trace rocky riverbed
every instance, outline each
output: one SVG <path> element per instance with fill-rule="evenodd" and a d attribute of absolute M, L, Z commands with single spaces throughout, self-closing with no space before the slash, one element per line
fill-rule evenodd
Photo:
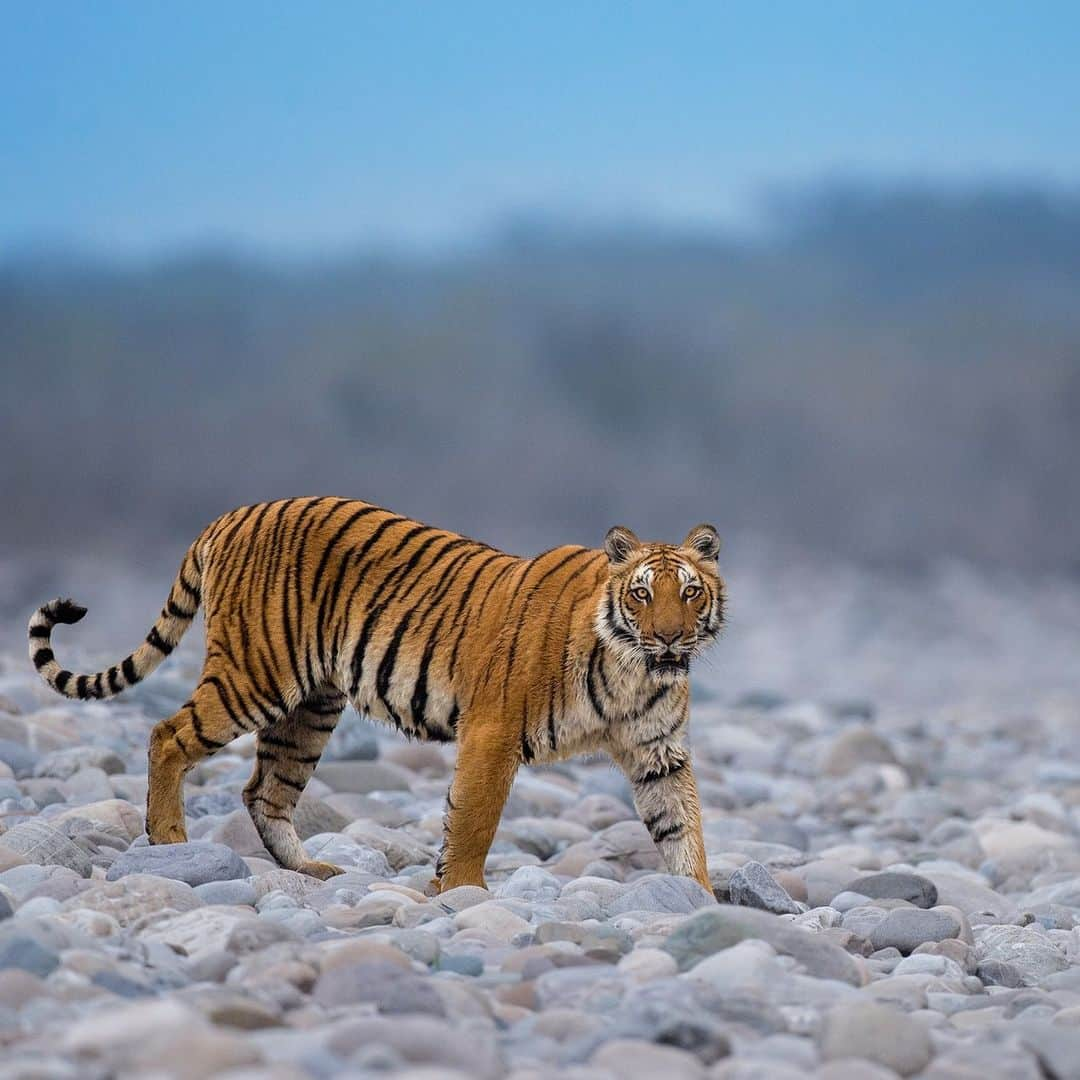
<path fill-rule="evenodd" d="M 820 703 L 758 693 L 733 702 L 707 683 L 699 687 L 692 728 L 715 899 L 693 881 L 664 874 L 621 776 L 602 760 L 520 772 L 487 867 L 490 892 L 469 887 L 429 896 L 453 749 L 405 742 L 347 713 L 302 803 L 297 822 L 311 854 L 346 866 L 346 875 L 321 883 L 274 866 L 239 801 L 254 749 L 243 740 L 195 770 L 186 789 L 190 843 L 150 849 L 143 834 L 146 738 L 151 725 L 185 701 L 196 674 L 197 648 L 173 658 L 146 684 L 113 703 L 73 704 L 48 695 L 21 655 L 0 664 L 0 1077 L 420 1077 L 776 1080 L 1080 1076 L 1080 712 L 1071 696 L 1013 705 L 875 707 L 870 701 Z"/>

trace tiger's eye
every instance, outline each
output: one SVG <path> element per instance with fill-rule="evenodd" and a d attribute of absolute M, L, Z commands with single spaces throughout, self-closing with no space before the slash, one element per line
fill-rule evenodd
<path fill-rule="evenodd" d="M 701 588 L 697 586 L 691 585 L 684 590 L 684 599 L 691 600 L 697 597 L 701 592 Z"/>
<path fill-rule="evenodd" d="M 631 590 L 631 596 L 638 601 L 643 603 L 648 602 L 650 595 L 647 589 L 640 587 Z"/>

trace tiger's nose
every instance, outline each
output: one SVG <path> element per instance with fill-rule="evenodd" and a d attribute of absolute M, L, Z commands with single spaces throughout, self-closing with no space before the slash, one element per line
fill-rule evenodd
<path fill-rule="evenodd" d="M 669 646 L 674 644 L 681 636 L 681 630 L 677 630 L 672 632 L 662 632 L 658 630 L 655 633 L 656 638 L 662 643 Z"/>

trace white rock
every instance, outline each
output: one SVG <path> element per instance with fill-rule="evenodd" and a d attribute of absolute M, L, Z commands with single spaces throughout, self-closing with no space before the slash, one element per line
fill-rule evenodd
<path fill-rule="evenodd" d="M 976 941 L 976 952 L 979 962 L 990 961 L 1002 961 L 1012 964 L 1021 971 L 1030 986 L 1047 976 L 1066 969 L 1069 965 L 1064 951 L 1056 945 L 1051 937 L 1038 923 L 1023 927 L 1010 925 L 994 925 L 978 927 L 974 932 Z"/>
<path fill-rule="evenodd" d="M 133 804 L 122 799 L 111 798 L 96 802 L 82 805 L 57 815 L 51 820 L 56 825 L 71 819 L 79 818 L 88 820 L 98 825 L 111 826 L 122 830 L 129 840 L 133 840 L 144 832 L 144 821 L 142 812 Z"/>
<path fill-rule="evenodd" d="M 148 916 L 166 912 L 179 912 L 190 911 L 201 906 L 201 902 L 193 888 L 185 883 L 152 875 L 132 874 L 113 882 L 102 881 L 65 902 L 65 910 L 75 912 L 85 910 L 99 911 L 110 916 L 122 927 L 129 927 Z"/>
<path fill-rule="evenodd" d="M 554 875 L 540 867 L 532 866 L 521 866 L 511 876 L 496 889 L 496 895 L 501 898 L 517 898 L 533 901 L 544 901 L 557 899 L 562 891 L 562 882 Z"/>
<path fill-rule="evenodd" d="M 903 958 L 896 965 L 890 974 L 895 975 L 926 974 L 960 980 L 965 977 L 965 973 L 956 962 L 943 955 L 927 954 L 914 954 Z"/>
<path fill-rule="evenodd" d="M 177 1080 L 199 1080 L 234 1067 L 258 1064 L 263 1058 L 253 1045 L 239 1036 L 226 1033 L 210 1024 L 195 1010 L 174 1000 L 164 999 L 99 1010 L 72 1025 L 60 1038 L 66 1051 L 90 1063 L 107 1065 L 110 1072 L 162 1073 Z"/>
<path fill-rule="evenodd" d="M 529 922 L 503 907 L 497 901 L 489 901 L 466 908 L 454 916 L 454 925 L 460 929 L 476 929 L 483 930 L 504 941 L 510 942 L 516 935 L 529 932 L 531 928 Z"/>
<path fill-rule="evenodd" d="M 660 1076 L 666 1080 L 703 1080 L 706 1074 L 704 1068 L 691 1053 L 671 1047 L 661 1046 L 641 1040 L 625 1039 L 616 1039 L 604 1043 L 592 1056 L 590 1064 L 599 1068 L 609 1070 L 610 1075 L 625 1080 L 657 1080 Z"/>
<path fill-rule="evenodd" d="M 829 1060 L 851 1058 L 866 1059 L 893 1070 L 903 1076 L 909 1076 L 925 1068 L 932 1056 L 930 1037 L 924 1027 L 899 1010 L 869 1002 L 841 1004 L 827 1014 L 821 1038 L 822 1055 Z"/>
<path fill-rule="evenodd" d="M 1018 854 L 1026 854 L 1032 851 L 1076 848 L 1074 838 L 1029 822 L 1015 822 L 980 819 L 973 823 L 973 827 L 988 857 L 993 858 L 1002 858 Z"/>
<path fill-rule="evenodd" d="M 872 903 L 871 898 L 860 893 L 849 891 L 845 891 L 840 893 L 832 899 L 830 906 L 834 909 L 841 913 L 845 913 L 851 909 Z"/>
<path fill-rule="evenodd" d="M 678 965 L 671 955 L 658 948 L 640 947 L 634 949 L 620 959 L 616 966 L 619 971 L 627 974 L 639 981 L 648 981 L 652 979 L 677 975 Z"/>
<path fill-rule="evenodd" d="M 391 869 L 383 853 L 342 834 L 325 833 L 316 835 L 303 842 L 303 848 L 312 859 L 333 863 L 347 869 L 352 868 L 381 876 L 391 876 Z"/>
<path fill-rule="evenodd" d="M 227 950 L 231 934 L 240 926 L 259 921 L 259 916 L 250 907 L 232 906 L 208 906 L 181 914 L 164 914 L 153 919 L 138 935 L 143 942 L 163 944 L 190 957 L 196 958 L 208 953 Z"/>
<path fill-rule="evenodd" d="M 687 977 L 711 983 L 721 989 L 744 992 L 763 985 L 769 981 L 789 976 L 790 968 L 781 963 L 775 950 L 763 941 L 751 939 L 742 941 L 703 959 L 687 972 Z"/>

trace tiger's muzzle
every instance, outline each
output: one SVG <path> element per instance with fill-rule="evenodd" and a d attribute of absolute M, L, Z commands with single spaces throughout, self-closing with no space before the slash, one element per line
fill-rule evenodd
<path fill-rule="evenodd" d="M 645 653 L 646 670 L 651 674 L 675 676 L 687 673 L 696 642 L 687 642 L 681 639 L 681 635 L 667 636 L 656 634 L 657 641 L 642 642 Z"/>

